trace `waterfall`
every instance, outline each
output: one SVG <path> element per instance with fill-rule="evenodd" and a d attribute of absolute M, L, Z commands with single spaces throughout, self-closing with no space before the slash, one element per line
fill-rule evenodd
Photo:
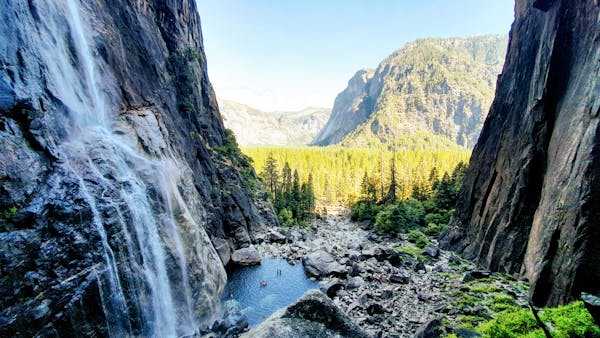
<path fill-rule="evenodd" d="M 69 112 L 65 120 L 57 122 L 69 124 L 68 133 L 60 142 L 59 149 L 67 169 L 78 183 L 81 196 L 91 209 L 92 221 L 100 239 L 105 267 L 96 273 L 109 335 L 115 337 L 138 335 L 161 337 L 174 337 L 193 334 L 206 314 L 214 313 L 218 304 L 218 296 L 224 284 L 226 274 L 206 233 L 198 221 L 197 208 L 189 206 L 190 195 L 182 196 L 182 189 L 188 182 L 191 172 L 165 143 L 154 157 L 144 153 L 137 144 L 136 137 L 130 137 L 122 130 L 129 128 L 119 121 L 118 110 L 107 97 L 110 88 L 117 85 L 106 80 L 111 78 L 94 53 L 94 45 L 84 7 L 76 0 L 63 0 L 48 2 L 48 17 L 44 20 L 47 45 L 42 54 L 48 74 L 48 86 Z M 146 112 L 138 116 L 159 124 L 151 112 Z M 63 19 L 67 23 L 68 29 L 63 24 Z"/>

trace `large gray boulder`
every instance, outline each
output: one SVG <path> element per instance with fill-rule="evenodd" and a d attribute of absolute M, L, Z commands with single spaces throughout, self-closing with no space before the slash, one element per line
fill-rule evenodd
<path fill-rule="evenodd" d="M 241 336 L 247 338 L 271 338 L 275 337 L 282 338 L 311 338 L 315 337 L 326 338 L 340 338 L 344 337 L 353 338 L 361 338 L 369 336 L 364 332 L 354 323 L 329 299 L 322 292 L 315 290 L 309 290 L 296 302 L 285 308 L 278 311 L 258 326 Z"/>
<path fill-rule="evenodd" d="M 342 275 L 346 273 L 346 267 L 338 263 L 331 254 L 324 250 L 320 250 L 307 254 L 302 260 L 305 271 L 308 275 L 313 277 L 317 277 L 325 276 L 333 274 Z"/>
<path fill-rule="evenodd" d="M 597 296 L 585 293 L 582 293 L 581 296 L 582 299 L 586 308 L 593 318 L 597 325 L 600 325 L 600 296 Z"/>
<path fill-rule="evenodd" d="M 261 261 L 261 256 L 254 246 L 250 246 L 245 248 L 239 249 L 234 251 L 231 257 L 231 261 L 236 264 L 241 266 L 258 265 Z"/>

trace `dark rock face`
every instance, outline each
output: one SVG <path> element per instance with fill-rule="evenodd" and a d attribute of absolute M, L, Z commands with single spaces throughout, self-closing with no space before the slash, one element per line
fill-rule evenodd
<path fill-rule="evenodd" d="M 369 337 L 363 331 L 335 306 L 335 305 L 326 295 L 319 291 L 315 290 L 309 290 L 296 302 L 284 309 L 278 311 L 258 326 L 250 331 L 242 335 L 242 337 L 262 338 L 281 337 L 307 338 L 318 337 L 328 338 L 341 337 L 356 338 Z"/>
<path fill-rule="evenodd" d="M 489 269 L 526 275 L 532 285 L 532 300 L 540 305 L 565 303 L 577 297 L 583 291 L 594 293 L 600 291 L 600 266 L 597 262 L 600 257 L 600 226 L 600 131 L 599 127 L 600 101 L 600 57 L 598 21 L 599 6 L 597 1 L 536 1 L 518 0 L 504 70 L 498 80 L 496 96 L 474 152 L 458 205 L 455 227 L 444 235 L 443 244 L 460 252 L 467 258 L 473 258 Z"/>
<path fill-rule="evenodd" d="M 199 19 L 194 0 L 148 0 L 129 2 L 68 0 L 59 2 L 8 0 L 0 3 L 0 41 L 4 42 L 0 52 L 0 253 L 0 336 L 180 336 L 193 332 L 194 327 L 211 316 L 226 277 L 223 267 L 233 250 L 250 245 L 254 231 L 264 224 L 276 222 L 269 204 L 248 195 L 239 169 L 252 170 L 230 146 L 207 74 Z"/>

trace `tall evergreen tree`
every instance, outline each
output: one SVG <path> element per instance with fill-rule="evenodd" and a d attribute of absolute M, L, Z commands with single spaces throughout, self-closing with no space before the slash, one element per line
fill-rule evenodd
<path fill-rule="evenodd" d="M 377 191 L 376 184 L 373 180 L 373 179 L 369 177 L 366 171 L 365 170 L 361 183 L 361 199 L 368 200 L 374 202 L 376 201 L 377 197 Z"/>
<path fill-rule="evenodd" d="M 314 190 L 313 177 L 312 173 L 309 173 L 307 184 L 308 188 L 308 209 L 310 214 L 314 213 L 315 209 L 315 197 Z"/>
<path fill-rule="evenodd" d="M 434 166 L 431 170 L 430 172 L 429 179 L 429 183 L 431 187 L 433 190 L 437 189 L 437 186 L 439 182 L 439 176 L 438 172 L 437 167 Z"/>
<path fill-rule="evenodd" d="M 291 193 L 292 187 L 292 173 L 288 162 L 286 161 L 282 170 L 282 187 L 281 189 L 285 195 Z"/>
<path fill-rule="evenodd" d="M 395 157 L 395 150 L 392 159 L 391 163 L 390 184 L 389 189 L 387 195 L 384 200 L 385 203 L 395 203 L 397 195 L 396 194 L 396 190 L 397 184 L 396 180 Z"/>
<path fill-rule="evenodd" d="M 447 172 L 445 172 L 442 179 L 439 183 L 438 188 L 435 193 L 434 200 L 437 207 L 443 209 L 450 209 L 454 208 L 457 199 L 458 193 L 457 187 L 455 183 Z"/>
<path fill-rule="evenodd" d="M 274 157 L 272 151 L 266 159 L 263 171 L 261 175 L 264 182 L 266 186 L 268 191 L 273 195 L 275 195 L 277 189 L 279 177 L 278 172 L 277 161 Z"/>

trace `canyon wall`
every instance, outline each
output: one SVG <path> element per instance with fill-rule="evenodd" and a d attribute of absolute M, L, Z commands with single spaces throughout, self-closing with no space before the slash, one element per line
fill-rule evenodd
<path fill-rule="evenodd" d="M 0 122 L 0 336 L 133 336 L 180 336 L 190 334 L 216 312 L 226 277 L 224 269 L 232 250 L 250 245 L 255 229 L 277 222 L 269 204 L 255 196 L 260 187 L 246 157 L 240 153 L 232 136 L 224 130 L 213 90 L 208 78 L 199 17 L 194 0 L 93 1 L 89 0 L 6 0 L 0 4 Z"/>
<path fill-rule="evenodd" d="M 557 305 L 578 298 L 581 291 L 594 292 L 600 291 L 600 178 L 600 133 L 599 124 L 600 104 L 600 26 L 599 3 L 594 0 L 579 1 L 561 0 L 517 0 L 505 65 L 497 83 L 496 95 L 474 151 L 458 204 L 456 218 L 442 240 L 443 245 L 456 250 L 490 269 L 525 276 L 530 280 L 533 302 L 542 305 Z"/>

